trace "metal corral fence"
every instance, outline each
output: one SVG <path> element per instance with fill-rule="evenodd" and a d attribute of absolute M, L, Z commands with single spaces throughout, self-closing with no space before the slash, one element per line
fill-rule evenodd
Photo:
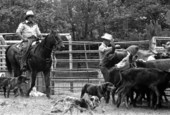
<path fill-rule="evenodd" d="M 51 69 L 51 90 L 52 94 L 56 94 L 61 93 L 64 91 L 70 91 L 75 92 L 80 91 L 82 87 L 84 84 L 89 82 L 93 83 L 97 83 L 103 82 L 103 79 L 100 72 L 99 67 L 99 62 L 100 60 L 98 48 L 101 43 L 102 42 L 84 41 L 72 41 L 71 39 L 71 35 L 68 33 L 65 34 L 61 34 L 59 35 L 66 37 L 62 39 L 64 39 L 65 49 L 62 51 L 57 51 L 52 53 L 52 57 L 53 61 Z M 149 48 L 149 43 L 148 39 L 143 41 L 134 41 L 116 42 L 116 44 L 119 44 L 125 48 L 131 45 L 135 44 L 140 46 L 141 47 Z M 1 74 L 6 73 L 5 58 L 5 49 L 8 45 L 3 44 L 3 42 L 1 42 L 0 49 L 0 62 L 1 60 L 0 66 Z M 37 84 L 36 84 L 39 91 L 44 92 L 45 90 L 43 77 L 42 72 L 38 74 Z M 20 42 L 21 41 L 11 40 L 6 40 L 5 44 L 11 44 Z M 0 41 L 2 36 L 3 35 L 7 35 L 7 34 L 0 34 Z M 8 34 L 8 35 L 13 35 L 12 33 Z"/>
<path fill-rule="evenodd" d="M 65 42 L 67 48 L 70 44 L 72 49 L 67 49 L 63 51 L 60 51 L 54 52 L 54 57 L 58 57 L 57 58 L 55 62 L 58 64 L 54 64 L 54 66 L 56 65 L 54 72 L 52 72 L 53 75 L 55 79 L 54 78 L 55 82 L 54 86 L 57 87 L 58 90 L 59 88 L 58 92 L 65 88 L 65 90 L 68 90 L 76 92 L 76 91 L 80 91 L 83 85 L 88 82 L 97 83 L 103 82 L 103 78 L 100 72 L 99 67 L 99 62 L 100 60 L 98 48 L 101 43 L 102 42 L 83 41 L 75 41 L 71 42 Z M 116 44 L 125 44 L 128 46 L 132 44 L 146 44 L 148 43 L 148 39 L 147 41 L 138 41 L 120 42 L 116 42 Z M 64 66 L 64 70 L 63 68 Z"/>

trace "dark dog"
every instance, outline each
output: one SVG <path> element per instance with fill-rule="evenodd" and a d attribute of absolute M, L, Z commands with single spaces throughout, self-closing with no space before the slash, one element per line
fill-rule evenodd
<path fill-rule="evenodd" d="M 115 86 L 113 84 L 109 82 L 105 82 L 105 83 L 99 85 L 93 84 L 88 83 L 84 85 L 83 89 L 82 87 L 81 95 L 81 99 L 83 97 L 86 92 L 89 96 L 90 95 L 96 96 L 100 99 L 99 100 L 103 97 L 105 98 L 107 104 L 108 102 L 107 103 L 108 98 L 107 100 L 108 96 L 106 95 L 110 95 L 111 87 Z"/>
<path fill-rule="evenodd" d="M 54 104 L 53 109 L 55 110 L 50 111 L 53 113 L 58 112 L 64 112 L 62 113 L 63 115 L 66 114 L 69 110 L 71 115 L 72 115 L 73 109 L 75 108 L 81 111 L 81 112 L 86 111 L 91 115 L 93 115 L 93 114 L 92 110 L 99 106 L 99 104 L 100 102 L 98 97 L 97 96 L 93 96 L 89 99 L 85 99 L 83 98 L 79 99 L 75 97 L 73 97 L 67 96 L 69 97 L 65 97 L 65 98 L 58 101 Z M 56 108 L 54 107 L 60 103 L 61 101 L 62 103 L 62 104 L 64 107 L 63 106 L 61 111 L 60 109 L 60 111 L 55 109 Z M 66 109 L 63 110 L 63 108 L 64 108 Z M 67 108 L 65 108 L 66 105 Z"/>
<path fill-rule="evenodd" d="M 22 94 L 22 90 L 21 87 L 20 87 L 22 83 L 28 83 L 29 78 L 28 80 L 28 78 L 23 76 L 18 76 L 20 77 L 0 77 L 0 87 L 3 88 L 4 92 L 4 96 L 7 97 L 9 97 L 10 91 L 11 90 L 13 90 L 16 97 L 16 95 L 17 91 L 20 90 Z M 6 89 L 7 91 L 7 96 L 6 93 Z"/>

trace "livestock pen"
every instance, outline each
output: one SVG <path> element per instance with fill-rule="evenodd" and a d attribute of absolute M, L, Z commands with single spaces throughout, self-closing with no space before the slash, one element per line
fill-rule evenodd
<path fill-rule="evenodd" d="M 75 92 L 79 92 L 84 84 L 89 82 L 94 83 L 98 83 L 103 82 L 103 79 L 100 72 L 99 67 L 99 62 L 100 60 L 98 48 L 101 43 L 102 42 L 84 41 L 72 41 L 71 39 L 71 35 L 68 33 L 65 34 L 61 34 L 59 35 L 63 36 L 65 47 L 66 48 L 62 51 L 56 51 L 52 53 L 52 58 L 53 62 L 51 68 L 51 90 L 52 94 L 58 94 L 67 91 Z M 1 43 L 0 48 L 0 68 L 1 72 L 0 73 L 3 75 L 7 73 L 6 67 L 5 64 L 5 48 L 10 44 L 17 43 L 21 41 L 15 40 L 5 40 L 6 44 Z M 149 49 L 149 43 L 148 39 L 143 41 L 126 41 L 116 42 L 116 44 L 119 44 L 125 48 L 129 46 L 130 45 L 135 45 L 133 44 L 139 45 L 140 49 L 141 48 Z M 39 73 L 37 79 L 36 85 L 38 90 L 42 92 L 46 91 L 45 90 L 45 87 L 42 73 Z M 14 35 L 12 34 L 0 34 L 1 35 Z"/>

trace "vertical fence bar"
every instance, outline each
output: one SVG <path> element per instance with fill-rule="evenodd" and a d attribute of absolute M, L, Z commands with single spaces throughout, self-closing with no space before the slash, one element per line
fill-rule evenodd
<path fill-rule="evenodd" d="M 68 36 L 67 38 L 69 42 L 69 68 L 70 70 L 73 69 L 73 63 L 72 58 L 73 60 L 72 51 L 72 41 L 71 34 L 69 38 Z"/>
<path fill-rule="evenodd" d="M 73 92 L 74 92 L 73 86 L 74 88 L 73 84 L 73 81 L 71 81 L 70 84 L 70 91 Z"/>
<path fill-rule="evenodd" d="M 85 56 L 85 58 L 86 60 L 88 59 L 87 54 L 86 44 L 84 43 Z M 86 62 L 85 61 L 86 65 L 87 70 L 89 68 L 88 63 L 87 61 Z"/>

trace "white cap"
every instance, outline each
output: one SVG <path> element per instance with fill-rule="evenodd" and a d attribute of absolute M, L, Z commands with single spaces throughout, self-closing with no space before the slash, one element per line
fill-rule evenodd
<path fill-rule="evenodd" d="M 30 15 L 34 16 L 34 14 L 32 10 L 30 10 L 26 12 L 26 16 L 30 16 Z"/>
<path fill-rule="evenodd" d="M 113 38 L 111 34 L 106 33 L 100 38 L 105 39 L 111 41 Z"/>

